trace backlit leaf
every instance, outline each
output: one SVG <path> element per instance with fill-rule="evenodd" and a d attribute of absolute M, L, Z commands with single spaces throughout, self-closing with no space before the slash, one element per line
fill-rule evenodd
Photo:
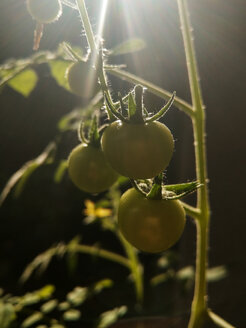
<path fill-rule="evenodd" d="M 51 68 L 51 73 L 54 78 L 58 84 L 59 85 L 64 88 L 68 90 L 70 90 L 66 76 L 65 76 L 67 68 L 71 65 L 71 63 L 70 61 L 60 60 L 54 60 L 49 62 L 50 70 Z"/>
<path fill-rule="evenodd" d="M 146 47 L 146 45 L 144 41 L 142 39 L 138 38 L 132 38 L 134 39 L 130 39 L 120 44 L 113 48 L 114 49 L 109 50 L 111 56 L 112 55 L 120 55 L 134 52 L 139 51 Z"/>
<path fill-rule="evenodd" d="M 16 91 L 22 94 L 23 96 L 28 97 L 29 95 L 35 87 L 37 82 L 38 78 L 34 70 L 30 69 L 27 69 L 23 71 L 10 80 L 9 79 L 8 85 Z"/>

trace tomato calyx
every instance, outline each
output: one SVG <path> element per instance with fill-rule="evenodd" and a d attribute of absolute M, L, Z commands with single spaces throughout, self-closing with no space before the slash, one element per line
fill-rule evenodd
<path fill-rule="evenodd" d="M 185 196 L 196 191 L 196 190 L 202 186 L 198 181 L 194 181 L 185 183 L 168 185 L 164 185 L 163 178 L 163 173 L 161 173 L 152 180 L 153 181 L 147 180 L 141 180 L 140 182 L 131 179 L 132 186 L 147 199 L 158 200 L 176 200 L 180 199 Z"/>
<path fill-rule="evenodd" d="M 98 116 L 95 114 L 92 119 L 89 129 L 88 136 L 86 137 L 84 125 L 84 123 L 82 120 L 81 122 L 78 129 L 78 138 L 81 143 L 92 146 L 96 148 L 100 148 L 101 147 L 100 145 L 101 137 L 103 133 L 107 126 L 108 125 L 104 125 L 99 128 L 98 125 Z"/>
<path fill-rule="evenodd" d="M 143 124 L 155 121 L 161 118 L 169 110 L 173 103 L 176 93 L 174 92 L 169 100 L 157 113 L 152 115 L 148 112 L 143 103 L 143 94 L 144 88 L 140 85 L 136 85 L 132 91 L 123 99 L 121 95 L 118 95 L 119 99 L 117 103 L 113 104 L 110 101 L 107 94 L 104 92 L 105 104 L 107 111 L 111 114 L 109 118 L 111 120 L 119 120 L 126 123 L 139 124 Z M 126 104 L 125 106 L 126 101 L 128 106 L 126 110 Z"/>

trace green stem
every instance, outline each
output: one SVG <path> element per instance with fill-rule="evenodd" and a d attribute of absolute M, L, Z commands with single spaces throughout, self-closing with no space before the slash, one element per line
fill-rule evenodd
<path fill-rule="evenodd" d="M 199 219 L 198 218 L 200 214 L 200 210 L 182 201 L 180 201 L 185 210 L 187 215 L 195 219 Z"/>
<path fill-rule="evenodd" d="M 99 50 L 96 44 L 95 40 L 90 21 L 88 15 L 84 0 L 76 0 L 78 8 L 84 28 L 88 44 L 93 55 L 97 56 L 96 63 L 98 60 L 98 56 L 102 56 L 99 58 L 99 62 L 98 69 L 99 67 L 98 76 L 100 82 L 103 93 L 106 93 L 107 97 L 112 106 L 113 106 L 113 102 L 110 93 L 108 89 L 107 82 L 104 71 L 102 54 Z M 113 121 L 114 117 L 110 111 L 109 111 L 106 106 L 107 113 L 110 120 Z"/>
<path fill-rule="evenodd" d="M 143 269 L 139 261 L 136 251 L 133 247 L 133 246 L 129 244 L 119 231 L 118 236 L 124 248 L 128 258 L 129 258 L 130 267 L 134 281 L 137 299 L 140 304 L 142 303 L 144 294 L 143 281 Z"/>
<path fill-rule="evenodd" d="M 212 310 L 208 310 L 208 316 L 211 320 L 213 322 L 219 327 L 228 328 L 235 328 L 235 326 L 233 326 L 227 322 L 219 316 L 211 311 Z"/>
<path fill-rule="evenodd" d="M 205 113 L 202 99 L 195 53 L 191 30 L 191 26 L 189 20 L 188 11 L 185 0 L 178 0 L 178 5 L 185 51 L 188 72 L 192 101 L 195 115 L 192 118 L 194 134 L 194 138 L 196 165 L 196 171 L 197 179 L 202 185 L 197 192 L 197 207 L 200 211 L 199 220 L 196 220 L 197 230 L 197 244 L 196 265 L 195 288 L 191 311 L 191 315 L 188 328 L 198 328 L 202 327 L 207 313 L 207 283 L 206 279 L 207 261 L 208 242 L 209 222 L 210 216 L 207 183 L 206 151 L 205 134 Z"/>
<path fill-rule="evenodd" d="M 98 53 L 98 50 L 95 41 L 94 35 L 92 29 L 87 11 L 84 0 L 76 0 L 79 11 L 81 18 L 82 23 L 84 27 L 87 40 L 88 43 L 91 51 L 94 55 L 94 53 Z"/>
<path fill-rule="evenodd" d="M 77 245 L 68 246 L 68 251 L 75 252 L 86 253 L 94 256 L 98 256 L 105 259 L 115 262 L 124 266 L 128 268 L 129 269 L 131 269 L 131 264 L 129 260 L 122 256 L 112 252 L 96 247 L 92 246 L 84 245 L 75 244 Z"/>

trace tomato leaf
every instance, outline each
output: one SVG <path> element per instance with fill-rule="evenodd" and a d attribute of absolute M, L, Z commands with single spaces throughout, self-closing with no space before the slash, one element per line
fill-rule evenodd
<path fill-rule="evenodd" d="M 51 312 L 57 307 L 58 303 L 59 302 L 55 299 L 51 300 L 50 300 L 42 305 L 40 309 L 42 313 L 45 313 L 46 314 Z"/>
<path fill-rule="evenodd" d="M 72 305 L 77 306 L 81 305 L 86 300 L 89 295 L 88 290 L 88 288 L 84 287 L 78 287 L 78 286 L 73 289 L 75 290 L 73 290 L 67 294 L 67 299 Z"/>
<path fill-rule="evenodd" d="M 21 326 L 21 328 L 27 328 L 38 322 L 43 319 L 43 314 L 40 312 L 35 312 L 35 313 L 26 318 L 23 322 Z"/>
<path fill-rule="evenodd" d="M 0 303 L 0 327 L 3 328 L 9 328 L 13 320 L 15 320 L 16 314 L 15 316 L 15 311 L 13 305 L 8 303 L 9 304 L 5 304 L 1 302 Z"/>
<path fill-rule="evenodd" d="M 220 280 L 226 277 L 228 274 L 227 270 L 225 266 L 218 266 L 216 267 L 215 267 L 207 269 L 207 281 L 210 282 L 215 282 Z"/>
<path fill-rule="evenodd" d="M 54 176 L 54 182 L 56 183 L 60 183 L 64 175 L 67 168 L 67 160 L 61 160 L 57 168 L 56 169 Z"/>
<path fill-rule="evenodd" d="M 81 312 L 78 310 L 75 309 L 71 309 L 63 313 L 63 319 L 66 321 L 75 321 L 79 320 L 81 316 Z"/>
<path fill-rule="evenodd" d="M 131 38 L 133 39 L 129 39 L 119 44 L 112 49 L 109 50 L 110 55 L 117 56 L 115 55 L 119 55 L 136 52 L 141 50 L 145 48 L 146 47 L 146 43 L 142 39 L 138 38 Z"/>
<path fill-rule="evenodd" d="M 16 91 L 22 94 L 23 96 L 28 97 L 29 95 L 35 87 L 38 79 L 37 75 L 34 70 L 30 69 L 27 69 L 23 71 L 16 75 L 7 82 L 8 85 Z"/>
<path fill-rule="evenodd" d="M 51 73 L 53 77 L 56 81 L 58 85 L 64 88 L 69 91 L 71 91 L 70 90 L 66 76 L 65 76 L 67 68 L 71 65 L 71 61 L 59 60 L 53 60 L 49 62 L 50 70 L 51 68 Z"/>
<path fill-rule="evenodd" d="M 123 316 L 127 311 L 127 307 L 125 306 L 120 306 L 122 307 L 115 308 L 109 311 L 102 313 L 100 316 L 99 322 L 97 326 L 99 328 L 105 328 L 110 326 L 118 320 L 118 318 Z"/>
<path fill-rule="evenodd" d="M 22 191 L 27 181 L 27 180 L 30 176 L 39 166 L 43 164 L 48 160 L 51 153 L 55 148 L 55 143 L 51 142 L 39 156 L 32 160 L 26 163 L 17 171 L 12 175 L 5 186 L 0 195 L 0 206 L 1 206 L 14 186 L 17 184 L 17 188 L 15 192 L 15 196 L 18 197 Z"/>

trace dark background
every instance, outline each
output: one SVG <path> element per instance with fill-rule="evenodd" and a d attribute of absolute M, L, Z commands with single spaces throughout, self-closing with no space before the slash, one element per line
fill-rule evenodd
<path fill-rule="evenodd" d="M 228 269 L 228 277 L 216 283 L 209 285 L 209 306 L 238 327 L 245 327 L 246 286 L 245 279 L 246 270 L 245 243 L 246 218 L 245 213 L 245 176 L 246 158 L 245 154 L 246 62 L 246 3 L 242 0 L 226 2 L 222 0 L 188 0 L 192 24 L 194 29 L 195 44 L 207 117 L 207 152 L 210 195 L 212 212 L 209 257 L 210 266 L 226 265 Z M 28 183 L 26 190 L 19 199 L 15 200 L 10 196 L 7 201 L 0 210 L 0 238 L 1 255 L 0 283 L 8 292 L 21 292 L 23 287 L 17 286 L 16 281 L 27 263 L 40 252 L 48 248 L 56 241 L 69 240 L 76 234 L 81 233 L 81 211 L 85 195 L 75 190 L 66 175 L 61 185 L 55 185 L 52 181 L 52 173 L 55 167 L 46 167 L 38 170 Z M 126 63 L 128 70 L 170 91 L 176 90 L 178 96 L 189 102 L 190 98 L 184 53 L 176 2 L 171 0 L 164 1 L 160 0 L 150 1 L 111 0 L 107 14 L 104 35 L 106 48 L 110 48 L 131 36 L 143 38 L 147 44 L 147 48 L 135 54 L 116 57 L 112 63 Z M 79 104 L 80 100 L 57 86 L 46 67 L 37 68 L 39 75 L 38 85 L 29 98 L 25 98 L 8 87 L 0 91 L 0 188 L 2 189 L 10 176 L 25 162 L 37 156 L 57 133 L 57 120 Z M 0 0 L 0 62 L 3 63 L 6 59 L 26 57 L 32 53 L 32 46 L 34 22 L 27 14 L 24 1 L 16 0 Z M 165 118 L 165 122 L 172 131 L 176 141 L 176 151 L 167 172 L 167 183 L 175 183 L 194 179 L 194 163 L 193 140 L 190 120 L 180 111 L 172 109 Z M 55 50 L 60 41 L 66 40 L 76 45 L 80 44 L 81 30 L 77 13 L 66 7 L 63 17 L 57 23 L 46 26 L 40 50 L 48 49 Z M 178 246 L 181 266 L 193 264 L 195 257 L 195 229 L 193 223 L 188 221 L 186 230 Z M 44 277 L 42 283 L 54 280 L 59 285 L 67 279 L 67 287 L 80 283 L 80 274 L 72 281 L 53 271 Z M 87 265 L 83 267 L 83 283 L 89 283 L 96 279 L 90 261 L 87 257 L 80 260 Z M 61 156 L 65 159 L 76 142 L 76 135 L 68 134 L 64 138 Z M 114 239 L 107 235 L 91 237 L 90 231 L 86 231 L 85 242 L 98 237 L 104 241 L 105 245 L 120 251 L 120 247 Z M 99 9 L 102 1 L 90 1 L 89 11 L 94 29 L 97 28 Z M 146 93 L 145 100 L 147 108 L 158 109 L 164 101 L 154 97 Z M 110 78 L 114 95 L 120 89 L 124 91 L 129 90 L 129 85 L 115 78 Z M 102 262 L 101 267 L 105 273 L 105 277 L 113 271 Z M 64 270 L 62 263 L 56 263 L 56 269 Z M 37 279 L 30 287 L 36 287 L 40 283 Z M 84 36 L 82 44 L 86 45 Z"/>

